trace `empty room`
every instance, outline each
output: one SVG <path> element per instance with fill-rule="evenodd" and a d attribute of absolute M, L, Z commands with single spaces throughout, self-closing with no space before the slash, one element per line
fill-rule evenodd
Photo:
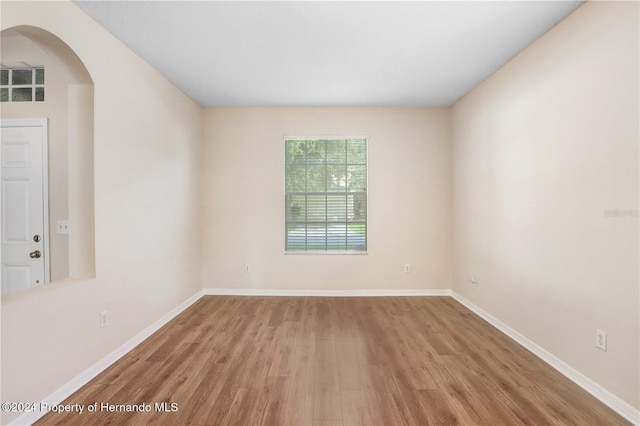
<path fill-rule="evenodd" d="M 640 2 L 632 1 L 76 1 L 0 1 L 1 247 L 1 425 L 254 425 L 277 426 L 514 425 L 640 425 Z"/>

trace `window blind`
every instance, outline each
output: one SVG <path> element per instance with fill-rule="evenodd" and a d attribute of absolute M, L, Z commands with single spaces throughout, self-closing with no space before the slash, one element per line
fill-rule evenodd
<path fill-rule="evenodd" d="M 290 252 L 301 251 L 367 251 L 367 140 L 363 138 L 355 139 L 285 139 L 286 164 L 285 177 L 285 230 L 285 250 Z"/>

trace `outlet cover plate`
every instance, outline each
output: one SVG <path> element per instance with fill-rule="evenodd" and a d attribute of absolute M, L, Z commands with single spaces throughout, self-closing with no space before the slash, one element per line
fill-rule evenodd
<path fill-rule="evenodd" d="M 604 331 L 597 329 L 596 330 L 596 347 L 604 351 L 607 351 L 607 333 Z"/>

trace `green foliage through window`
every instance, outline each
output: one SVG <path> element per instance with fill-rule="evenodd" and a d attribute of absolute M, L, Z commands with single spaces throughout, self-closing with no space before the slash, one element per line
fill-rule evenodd
<path fill-rule="evenodd" d="M 367 251 L 367 140 L 362 138 L 352 139 L 285 139 L 286 164 L 285 177 L 286 194 L 285 198 L 286 224 L 285 247 L 286 251 Z"/>

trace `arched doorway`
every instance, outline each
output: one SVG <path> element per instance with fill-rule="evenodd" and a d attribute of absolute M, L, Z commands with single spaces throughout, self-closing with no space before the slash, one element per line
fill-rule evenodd
<path fill-rule="evenodd" d="M 2 47 L 0 61 L 3 70 L 42 69 L 44 77 L 44 99 L 25 101 L 15 101 L 3 98 L 0 119 L 4 122 L 10 120 L 14 125 L 25 119 L 44 119 L 46 123 L 46 153 L 43 184 L 47 195 L 42 201 L 46 220 L 44 233 L 49 241 L 40 241 L 47 260 L 50 282 L 79 278 L 83 279 L 95 276 L 93 168 L 93 82 L 87 70 L 72 49 L 56 36 L 40 28 L 29 26 L 17 26 L 0 32 Z M 2 200 L 3 223 L 11 201 L 10 197 Z M 15 288 L 4 284 L 10 277 L 6 273 L 3 259 L 3 294 L 5 288 Z M 39 234 L 32 232 L 26 232 L 33 245 Z M 3 232 L 3 251 L 10 242 L 6 238 L 7 233 Z M 34 254 L 33 250 L 23 255 Z"/>

